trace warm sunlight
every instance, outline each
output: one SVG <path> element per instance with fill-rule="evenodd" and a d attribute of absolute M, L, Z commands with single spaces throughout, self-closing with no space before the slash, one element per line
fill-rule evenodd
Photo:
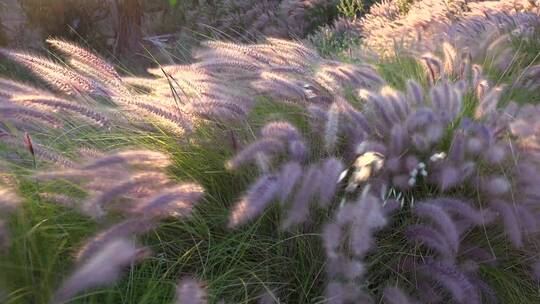
<path fill-rule="evenodd" d="M 540 0 L 0 0 L 0 303 L 199 304 L 209 303 L 356 304 L 459 303 L 540 303 Z"/>

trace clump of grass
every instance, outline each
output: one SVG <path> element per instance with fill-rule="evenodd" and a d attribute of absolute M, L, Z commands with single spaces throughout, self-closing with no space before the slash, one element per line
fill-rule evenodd
<path fill-rule="evenodd" d="M 172 65 L 150 70 L 154 78 L 123 77 L 99 57 L 65 41 L 52 41 L 69 54 L 71 66 L 11 50 L 2 52 L 29 65 L 41 76 L 66 69 L 84 80 L 73 84 L 72 79 L 47 79 L 65 103 L 99 110 L 112 124 L 88 127 L 75 120 L 54 131 L 46 123 L 8 114 L 13 122 L 1 124 L 1 141 L 19 144 L 4 148 L 15 183 L 8 183 L 25 201 L 8 223 L 12 238 L 11 248 L 1 257 L 8 303 L 62 301 L 101 303 L 133 302 L 168 303 L 175 301 L 252 303 L 266 300 L 289 303 L 383 301 L 396 304 L 406 301 L 476 303 L 493 300 L 537 302 L 538 298 L 530 264 L 537 259 L 535 247 L 538 164 L 538 139 L 526 126 L 535 126 L 538 108 L 500 101 L 504 93 L 488 67 L 480 65 L 488 56 L 447 43 L 422 55 L 411 54 L 375 60 L 371 66 L 359 59 L 347 59 L 347 63 L 322 58 L 317 52 L 300 43 L 270 38 L 255 45 L 211 41 L 195 54 L 196 62 L 189 65 Z M 39 89 L 3 80 L 2 105 L 21 101 L 13 96 Z M 526 48 L 524 66 L 535 62 L 533 46 Z M 126 117 L 120 112 L 133 108 L 145 117 Z M 65 107 L 52 117 L 63 120 Z M 503 277 L 501 271 L 512 270 Z"/>

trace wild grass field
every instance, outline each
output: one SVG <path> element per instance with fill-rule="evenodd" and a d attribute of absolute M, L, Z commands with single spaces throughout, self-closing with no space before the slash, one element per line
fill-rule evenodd
<path fill-rule="evenodd" d="M 153 66 L 140 74 L 136 56 L 128 61 L 93 50 L 90 45 L 49 36 L 42 52 L 25 48 L 0 47 L 0 303 L 239 303 L 336 304 L 359 303 L 540 303 L 540 28 L 540 3 L 530 0 L 477 1 L 393 0 L 376 3 L 358 1 L 289 0 L 263 2 L 253 8 L 250 1 L 209 2 L 207 9 L 188 15 L 206 20 L 222 39 L 205 34 L 189 47 L 180 40 L 162 49 L 169 62 L 143 48 L 141 53 Z M 224 21 L 245 17 L 233 26 Z M 249 19 L 253 11 L 260 12 L 258 20 Z M 313 12 L 323 20 L 313 25 Z M 220 9 L 215 19 L 208 9 Z"/>

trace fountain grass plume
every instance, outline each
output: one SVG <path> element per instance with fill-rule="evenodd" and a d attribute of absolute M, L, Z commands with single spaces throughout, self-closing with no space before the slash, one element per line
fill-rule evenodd
<path fill-rule="evenodd" d="M 58 290 L 50 303 L 59 304 L 68 302 L 71 298 L 80 292 L 90 288 L 94 288 L 110 284 L 118 279 L 123 269 L 148 256 L 149 252 L 147 249 L 137 247 L 131 242 L 125 239 L 115 239 L 106 243 L 101 250 L 94 255 L 81 265 L 63 284 Z"/>
<path fill-rule="evenodd" d="M 3 49 L 0 49 L 0 54 L 13 60 L 19 63 L 27 68 L 43 80 L 49 84 L 52 88 L 69 95 L 84 94 L 89 94 L 106 95 L 106 94 L 102 87 L 96 82 L 81 75 L 75 71 L 43 57 L 22 52 Z"/>
<path fill-rule="evenodd" d="M 119 77 L 113 66 L 93 53 L 84 48 L 73 43 L 65 40 L 49 38 L 46 42 L 59 51 L 69 56 L 74 59 L 86 68 L 88 69 L 95 70 L 96 74 L 97 75 L 118 79 Z"/>
<path fill-rule="evenodd" d="M 177 289 L 177 304 L 203 304 L 207 303 L 206 293 L 200 283 L 190 278 L 183 278 L 179 283 Z"/>
<path fill-rule="evenodd" d="M 162 171 L 171 164 L 169 157 L 163 153 L 146 150 L 123 150 L 121 151 L 113 152 L 95 159 L 90 159 L 72 168 L 65 170 L 38 173 L 35 177 L 39 180 L 52 180 L 60 178 L 68 179 L 81 184 L 91 195 L 86 199 L 75 206 L 79 211 L 90 216 L 99 218 L 105 216 L 108 210 L 117 210 L 129 214 L 139 214 L 152 218 L 176 217 L 187 216 L 190 212 L 193 204 L 200 199 L 203 191 L 200 186 L 190 183 L 175 183 Z M 118 200 L 124 201 L 120 204 L 113 204 Z"/>

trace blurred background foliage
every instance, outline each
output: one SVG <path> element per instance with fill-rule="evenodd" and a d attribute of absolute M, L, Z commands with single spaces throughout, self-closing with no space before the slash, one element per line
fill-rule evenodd
<path fill-rule="evenodd" d="M 181 44 L 181 48 L 187 48 L 201 40 L 212 39 L 220 39 L 249 42 L 264 36 L 301 39 L 315 32 L 319 27 L 333 23 L 340 15 L 353 19 L 367 12 L 375 0 L 129 0 L 3 0 L 0 9 L 0 45 L 16 48 L 43 49 L 43 41 L 48 37 L 61 37 L 82 43 L 105 54 L 125 58 L 138 54 L 145 54 L 157 49 L 159 54 L 165 48 Z"/>

